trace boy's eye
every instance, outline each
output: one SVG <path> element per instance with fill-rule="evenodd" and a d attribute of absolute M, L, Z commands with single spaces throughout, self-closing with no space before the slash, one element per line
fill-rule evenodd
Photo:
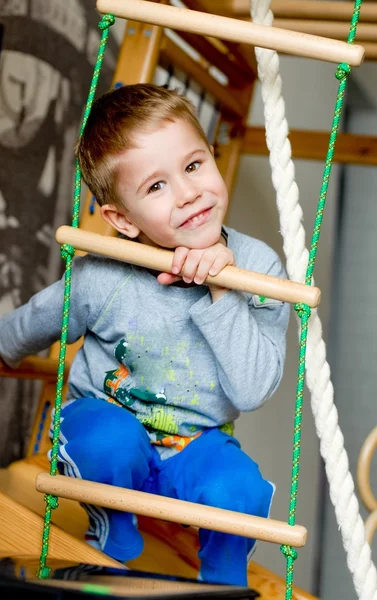
<path fill-rule="evenodd" d="M 161 181 L 154 183 L 148 190 L 148 194 L 151 193 L 161 190 L 162 188 L 165 184 L 163 181 Z"/>
<path fill-rule="evenodd" d="M 199 168 L 200 162 L 198 161 L 196 161 L 190 164 L 186 167 L 186 172 L 190 173 L 195 171 Z"/>

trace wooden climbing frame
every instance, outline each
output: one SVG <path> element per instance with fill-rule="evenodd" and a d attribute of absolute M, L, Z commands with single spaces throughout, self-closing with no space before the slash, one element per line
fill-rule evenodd
<path fill-rule="evenodd" d="M 143 0 L 97 0 L 96 6 L 100 13 L 110 13 L 118 17 L 132 19 L 141 22 L 162 26 L 206 36 L 211 36 L 225 40 L 253 45 L 270 49 L 289 54 L 337 63 L 344 62 L 352 66 L 358 66 L 363 62 L 365 51 L 363 47 L 358 45 L 349 45 L 344 42 L 296 32 L 246 22 L 239 20 L 171 6 L 158 4 Z"/>

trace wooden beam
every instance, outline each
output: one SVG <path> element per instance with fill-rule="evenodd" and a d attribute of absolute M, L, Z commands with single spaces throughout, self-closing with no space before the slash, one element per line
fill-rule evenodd
<path fill-rule="evenodd" d="M 59 244 L 67 243 L 88 252 L 108 257 L 158 271 L 171 273 L 173 257 L 173 251 L 131 241 L 98 234 L 67 226 L 60 226 L 56 232 L 56 239 Z M 287 302 L 295 303 L 299 302 L 306 303 L 312 308 L 319 305 L 321 293 L 318 287 L 305 285 L 305 284 L 243 269 L 233 266 L 226 266 L 218 275 L 206 277 L 206 283 L 259 295 Z"/>
<path fill-rule="evenodd" d="M 362 135 L 338 133 L 334 161 L 339 163 L 377 166 L 377 137 Z M 328 146 L 329 132 L 319 131 L 291 130 L 289 136 L 292 148 L 292 155 L 296 158 L 300 159 L 325 161 Z M 265 131 L 263 127 L 250 127 L 246 130 L 241 151 L 245 154 L 262 155 L 268 155 L 268 151 L 265 139 Z"/>
<path fill-rule="evenodd" d="M 289 19 L 309 19 L 313 8 L 312 19 L 328 19 L 327 23 L 330 28 L 333 20 L 344 21 L 343 26 L 340 30 L 341 35 L 331 36 L 333 39 L 346 40 L 353 7 L 353 2 L 318 0 L 272 0 L 272 9 L 276 18 Z M 185 0 L 185 4 L 190 8 L 224 16 L 242 19 L 250 19 L 250 0 Z M 377 43 L 363 40 L 364 29 L 358 25 L 357 40 L 365 49 L 365 61 L 375 61 L 377 57 Z M 361 12 L 363 21 L 373 23 L 374 28 L 377 24 L 377 2 L 368 3 L 365 11 L 365 0 Z M 248 46 L 238 45 L 238 50 L 232 47 L 232 42 L 222 41 L 232 53 L 238 51 L 239 60 L 243 52 L 254 50 Z M 257 73 L 257 68 L 254 53 L 252 52 L 250 67 Z M 366 35 L 371 39 L 375 39 L 373 31 L 366 29 Z M 304 27 L 310 28 L 311 24 L 306 21 Z M 299 31 L 296 25 L 293 30 Z M 324 21 L 321 27 L 325 27 Z"/>
<path fill-rule="evenodd" d="M 250 82 L 251 78 L 249 73 L 239 65 L 237 58 L 232 55 L 224 45 L 218 44 L 218 40 L 212 40 L 203 36 L 199 36 L 186 32 L 180 32 L 179 36 L 205 59 L 209 64 L 214 66 L 222 72 L 228 79 L 230 86 L 238 89 Z"/>
<path fill-rule="evenodd" d="M 184 528 L 179 524 L 138 516 L 139 530 L 144 539 L 144 551 L 140 556 L 127 564 L 133 570 L 197 579 L 200 568 L 200 561 L 197 554 L 199 545 L 198 532 L 193 528 Z M 48 472 L 50 466 L 46 456 L 34 456 L 30 459 L 13 462 L 7 469 L 0 470 L 0 491 L 43 518 L 46 507 L 42 495 L 35 490 L 35 477 L 42 471 Z M 52 511 L 51 521 L 61 529 L 77 539 L 82 540 L 88 527 L 88 518 L 86 512 L 77 502 L 60 498 L 58 510 Z M 248 566 L 248 586 L 262 595 L 260 600 L 276 600 L 284 597 L 286 580 L 257 564 L 251 561 Z M 298 588 L 293 586 L 294 600 L 318 600 Z M 124 593 L 124 578 L 111 578 L 118 579 Z M 52 562 L 49 558 L 49 565 L 52 566 Z M 34 568 L 32 575 L 36 574 Z"/>
<path fill-rule="evenodd" d="M 214 16 L 210 14 L 173 6 L 156 4 L 145 0 L 128 0 L 126 4 L 121 0 L 97 0 L 96 5 L 97 10 L 102 14 L 110 13 L 115 16 L 170 28 L 180 31 L 188 31 L 193 33 L 270 49 L 283 53 L 330 62 L 345 62 L 351 66 L 359 66 L 363 61 L 365 53 L 361 46 L 292 31 L 285 30 L 221 16 Z"/>
<path fill-rule="evenodd" d="M 222 40 L 222 42 L 233 56 L 240 68 L 250 75 L 250 77 L 256 77 L 257 71 L 257 64 L 253 47 L 246 46 L 230 41 Z M 210 0 L 184 0 L 184 4 L 191 10 L 195 10 L 215 14 L 222 14 L 218 10 L 217 6 L 209 6 Z"/>
<path fill-rule="evenodd" d="M 280 28 L 285 30 L 301 32 L 306 34 L 317 35 L 329 38 L 340 39 L 346 42 L 350 28 L 348 22 L 337 21 L 315 20 L 293 19 L 282 19 L 276 18 L 274 21 L 274 27 Z M 356 38 L 359 44 L 365 41 L 377 41 L 377 23 L 358 23 Z"/>
<path fill-rule="evenodd" d="M 238 64 L 250 75 L 250 79 L 255 79 L 257 76 L 257 68 L 258 70 L 254 49 L 252 46 L 240 44 L 226 40 L 222 40 L 223 44 L 234 57 Z"/>
<path fill-rule="evenodd" d="M 67 498 L 96 506 L 101 506 L 113 509 L 157 518 L 185 525 L 190 525 L 261 540 L 281 544 L 289 544 L 295 547 L 304 547 L 308 531 L 301 525 L 292 525 L 269 518 L 264 518 L 199 504 L 119 487 L 60 475 L 51 476 L 47 473 L 40 473 L 36 479 L 36 490 L 43 493 L 50 493 L 58 497 Z"/>
<path fill-rule="evenodd" d="M 234 187 L 238 170 L 241 151 L 244 126 L 244 120 L 235 121 L 231 121 L 222 116 L 220 121 L 215 143 L 215 156 L 217 166 L 223 178 L 229 193 L 230 200 L 224 221 L 226 225 L 228 219 L 232 202 L 232 194 Z"/>
<path fill-rule="evenodd" d="M 193 59 L 169 38 L 165 36 L 160 48 L 160 64 L 166 67 L 173 65 L 181 69 L 201 85 L 205 90 L 213 95 L 222 105 L 222 110 L 233 115 L 240 117 L 244 116 L 247 111 L 248 107 L 244 105 L 240 96 L 232 93 L 232 90 L 221 84 L 216 80 L 212 76 L 201 64 Z"/>
<path fill-rule="evenodd" d="M 0 544 L 0 558 L 22 558 L 27 562 L 33 561 L 38 564 L 42 546 L 43 518 L 4 494 L 0 492 L 0 525 L 1 529 Z M 61 530 L 55 525 L 51 523 L 51 534 L 49 548 L 49 560 L 68 561 L 72 564 L 83 563 L 95 565 L 104 565 L 115 568 L 125 568 L 122 564 L 90 546 L 86 542 L 78 540 Z"/>
<path fill-rule="evenodd" d="M 366 53 L 365 58 L 366 61 L 375 61 L 377 58 L 377 43 L 368 42 L 364 42 L 363 45 L 365 49 Z"/>
<path fill-rule="evenodd" d="M 304 0 L 272 0 L 271 5 L 271 10 L 276 18 L 318 19 L 350 21 L 353 13 L 354 6 L 354 2 L 350 1 Z M 238 18 L 250 17 L 250 0 L 205 0 L 205 3 L 207 11 L 216 14 Z M 361 6 L 360 17 L 361 22 L 377 22 L 377 2 L 366 3 L 365 0 Z"/>

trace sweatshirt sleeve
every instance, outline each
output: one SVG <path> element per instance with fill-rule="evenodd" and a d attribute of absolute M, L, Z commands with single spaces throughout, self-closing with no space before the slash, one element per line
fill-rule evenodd
<path fill-rule="evenodd" d="M 64 276 L 60 280 L 33 296 L 28 302 L 0 319 L 0 356 L 11 368 L 16 368 L 22 359 L 29 355 L 37 353 L 48 348 L 60 338 L 64 291 Z M 68 343 L 72 343 L 81 337 L 86 332 L 89 315 L 89 303 L 84 299 L 89 295 L 85 291 L 85 258 L 75 258 L 73 263 L 72 276 L 70 312 L 68 335 Z"/>
<path fill-rule="evenodd" d="M 231 290 L 213 304 L 209 294 L 205 296 L 191 308 L 191 317 L 208 343 L 216 358 L 219 380 L 224 392 L 238 411 L 250 411 L 258 408 L 276 391 L 282 377 L 285 356 L 286 336 L 290 308 L 289 304 L 267 299 L 263 302 L 257 297 Z M 271 250 L 272 263 L 264 272 L 282 278 L 286 276 L 278 256 Z"/>

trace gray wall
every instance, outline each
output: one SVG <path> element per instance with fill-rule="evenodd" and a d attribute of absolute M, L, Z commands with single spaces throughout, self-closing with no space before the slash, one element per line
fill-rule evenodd
<path fill-rule="evenodd" d="M 377 228 L 377 169 L 371 167 L 349 166 L 344 169 L 344 190 L 336 261 L 337 285 L 334 291 L 330 349 L 333 357 L 333 371 L 340 425 L 344 434 L 352 474 L 356 479 L 356 466 L 361 446 L 373 427 L 377 427 L 377 342 L 377 307 L 375 301 L 377 290 L 376 274 Z M 338 598 L 353 600 L 357 598 L 347 566 L 340 536 L 332 507 L 326 494 L 325 499 L 324 539 L 322 553 L 322 576 L 321 595 L 324 600 Z M 366 101 L 363 88 L 356 88 L 350 98 L 348 130 L 354 133 L 377 135 L 377 112 L 374 105 Z M 373 460 L 371 472 L 371 483 L 375 493 L 377 489 L 377 461 Z M 377 558 L 377 537 L 374 536 L 372 547 L 375 562 Z M 371 64 L 366 69 L 368 84 L 371 80 Z M 364 519 L 368 514 L 362 505 L 361 514 Z"/>

